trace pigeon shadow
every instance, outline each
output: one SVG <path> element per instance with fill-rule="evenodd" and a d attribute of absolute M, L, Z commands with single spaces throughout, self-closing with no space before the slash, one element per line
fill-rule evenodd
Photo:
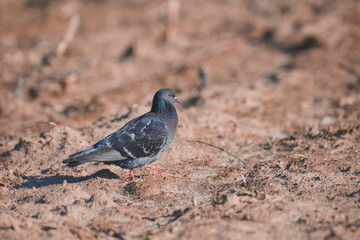
<path fill-rule="evenodd" d="M 48 186 L 53 185 L 58 185 L 63 184 L 64 180 L 66 180 L 68 184 L 69 183 L 77 183 L 91 179 L 98 177 L 100 178 L 107 179 L 119 179 L 121 178 L 114 173 L 107 169 L 103 169 L 91 175 L 87 176 L 76 177 L 67 175 L 60 175 L 58 174 L 54 176 L 52 176 L 41 178 L 32 178 L 28 179 L 25 183 L 23 183 L 20 185 L 15 186 L 15 188 L 33 188 L 31 187 L 39 188 Z"/>

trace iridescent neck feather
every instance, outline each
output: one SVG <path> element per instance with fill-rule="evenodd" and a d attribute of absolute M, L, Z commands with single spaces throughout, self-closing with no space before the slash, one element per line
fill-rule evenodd
<path fill-rule="evenodd" d="M 176 110 L 172 103 L 164 100 L 162 99 L 154 99 L 152 106 L 151 112 L 152 112 L 162 117 L 168 121 L 173 129 L 175 130 L 177 126 L 178 121 L 177 114 Z"/>

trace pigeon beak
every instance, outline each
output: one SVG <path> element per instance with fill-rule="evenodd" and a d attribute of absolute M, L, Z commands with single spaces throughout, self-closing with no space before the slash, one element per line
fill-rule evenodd
<path fill-rule="evenodd" d="M 181 103 L 181 101 L 175 97 L 174 96 L 174 101 L 175 101 L 179 103 Z"/>

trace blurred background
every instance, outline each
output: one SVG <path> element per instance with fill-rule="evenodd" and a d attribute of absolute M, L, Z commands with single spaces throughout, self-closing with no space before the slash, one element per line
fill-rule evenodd
<path fill-rule="evenodd" d="M 89 167 L 89 172 L 74 172 L 59 165 L 60 161 L 68 155 L 92 144 L 119 128 L 130 119 L 149 111 L 154 93 L 160 88 L 167 87 L 174 89 L 183 104 L 177 106 L 179 122 L 176 138 L 169 151 L 160 161 L 169 171 L 163 179 L 160 175 L 143 177 L 153 182 L 136 190 L 127 200 L 117 202 L 152 200 L 154 204 L 131 206 L 136 218 L 141 220 L 132 229 L 168 231 L 157 217 L 148 225 L 141 225 L 146 219 L 139 215 L 143 209 L 154 209 L 148 216 L 163 216 L 165 208 L 176 219 L 190 207 L 211 201 L 217 190 L 237 179 L 244 168 L 226 155 L 188 143 L 186 139 L 199 139 L 216 144 L 242 156 L 258 171 L 270 195 L 281 197 L 287 203 L 278 205 L 276 197 L 268 199 L 268 208 L 255 207 L 246 213 L 237 212 L 231 219 L 239 232 L 238 222 L 248 218 L 258 223 L 266 230 L 265 222 L 278 231 L 268 231 L 266 238 L 276 238 L 281 231 L 287 239 L 293 239 L 295 233 L 317 239 L 339 232 L 349 239 L 360 233 L 350 227 L 356 225 L 356 202 L 345 196 L 343 191 L 332 186 L 344 186 L 349 195 L 356 187 L 350 178 L 359 175 L 358 163 L 360 118 L 360 2 L 356 0 L 168 0 L 53 0 L 0 0 L 0 148 L 4 187 L 13 191 L 10 195 L 19 201 L 28 193 L 23 188 L 16 192 L 11 184 L 25 174 L 37 179 L 52 175 L 93 174 L 97 167 Z M 45 177 L 45 183 L 27 182 L 28 187 L 42 187 L 40 196 L 27 201 L 36 206 L 41 194 L 46 194 L 67 178 L 49 179 Z M 220 224 L 218 220 L 208 226 L 233 239 L 235 233 Z M 10 199 L 1 209 L 17 216 L 13 219 L 22 219 L 23 212 L 12 211 Z M 137 236 L 141 240 L 152 233 L 141 235 L 124 228 L 120 236 Z M 286 231 L 270 216 L 276 216 L 292 225 Z M 63 221 L 59 214 L 52 218 L 56 223 L 78 219 L 70 214 Z M 150 192 L 167 192 L 170 188 L 179 190 L 164 196 L 149 196 Z M 190 185 L 197 204 L 187 193 L 189 187 L 182 186 L 179 177 Z M 292 201 L 301 196 L 315 204 L 307 207 L 305 200 L 297 205 Z M 49 221 L 32 218 L 37 212 L 28 213 L 27 221 L 41 223 Z M 127 193 L 132 189 L 125 183 L 116 183 L 116 187 Z M 275 215 L 280 208 L 294 211 L 292 215 Z M 96 237 L 98 227 L 104 232 L 100 217 L 92 230 Z M 310 236 L 314 222 L 322 234 Z M 322 213 L 321 217 L 312 215 L 314 205 Z M 309 172 L 305 180 L 297 174 L 305 169 Z M 234 207 L 230 204 L 218 211 L 223 213 Z M 331 221 L 334 231 L 322 226 Z M 257 232 L 249 225 L 243 232 Z M 313 181 L 324 171 L 330 174 Z M 89 196 L 93 196 L 95 189 L 87 189 Z M 92 212 L 85 201 L 84 211 Z M 101 185 L 100 178 L 89 180 Z M 343 194 L 335 204 L 332 199 Z M 288 185 L 289 179 L 299 185 Z M 297 187 L 305 181 L 307 185 L 303 188 Z M 62 231 L 69 232 L 65 222 Z M 123 172 L 110 168 L 119 175 Z M 275 171 L 284 171 L 281 176 Z M 74 183 L 66 188 L 74 188 Z M 38 228 L 39 234 L 45 230 Z"/>
<path fill-rule="evenodd" d="M 117 113 L 134 104 L 149 105 L 154 92 L 163 87 L 174 88 L 183 100 L 194 100 L 184 106 L 201 103 L 197 97 L 202 84 L 199 70 L 203 66 L 210 87 L 215 89 L 219 86 L 230 89 L 225 94 L 237 101 L 231 107 L 241 115 L 244 111 L 244 101 L 250 101 L 247 91 L 256 89 L 257 85 L 287 89 L 286 93 L 270 91 L 267 101 L 276 101 L 278 115 L 282 116 L 293 111 L 298 115 L 301 101 L 314 98 L 314 91 L 321 89 L 316 93 L 318 100 L 327 91 L 334 92 L 358 84 L 359 72 L 360 33 L 359 28 L 360 18 L 358 1 L 319 1 L 235 1 L 163 1 L 136 1 L 86 0 L 63 1 L 29 0 L 19 1 L 3 0 L 0 4 L 0 78 L 1 85 L 0 104 L 0 133 L 2 137 L 11 130 L 12 134 L 43 131 L 50 121 L 78 127 L 93 121 L 104 115 Z M 282 110 L 282 101 L 292 102 L 291 109 Z"/>

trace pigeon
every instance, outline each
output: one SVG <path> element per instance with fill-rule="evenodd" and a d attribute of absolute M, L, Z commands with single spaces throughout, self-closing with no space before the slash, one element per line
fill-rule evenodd
<path fill-rule="evenodd" d="M 160 156 L 169 146 L 173 140 L 178 122 L 177 112 L 173 104 L 175 102 L 181 103 L 176 97 L 174 90 L 167 88 L 163 88 L 156 92 L 153 99 L 151 111 L 136 118 L 127 123 L 121 128 L 90 147 L 84 150 L 69 156 L 68 158 L 62 161 L 69 167 L 74 167 L 89 162 L 103 162 L 106 164 L 113 164 L 125 169 L 130 169 L 130 175 L 126 178 L 134 178 L 134 173 L 133 169 L 144 166 L 150 169 L 150 174 L 152 170 L 160 171 L 164 169 L 151 165 L 147 165 L 157 160 Z"/>

